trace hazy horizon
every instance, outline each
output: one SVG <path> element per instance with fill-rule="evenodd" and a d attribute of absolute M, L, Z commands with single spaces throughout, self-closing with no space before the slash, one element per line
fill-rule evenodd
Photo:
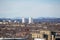
<path fill-rule="evenodd" d="M 0 18 L 8 18 L 21 17 L 31 17 L 35 18 L 42 17 L 53 17 L 60 18 L 60 0 L 0 0 Z"/>

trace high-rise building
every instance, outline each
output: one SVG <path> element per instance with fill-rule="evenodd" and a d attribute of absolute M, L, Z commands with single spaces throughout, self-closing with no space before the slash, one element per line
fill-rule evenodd
<path fill-rule="evenodd" d="M 34 22 L 33 21 L 33 20 L 30 16 L 29 18 L 29 24 Z"/>
<path fill-rule="evenodd" d="M 25 23 L 25 19 L 26 18 L 22 17 L 22 23 Z"/>

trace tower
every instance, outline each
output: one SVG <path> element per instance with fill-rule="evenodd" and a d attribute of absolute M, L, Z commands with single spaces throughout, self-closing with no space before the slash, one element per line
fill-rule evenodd
<path fill-rule="evenodd" d="M 32 23 L 33 23 L 33 21 L 31 17 L 29 17 L 29 24 Z"/>
<path fill-rule="evenodd" d="M 22 17 L 22 23 L 25 23 L 25 19 L 26 18 Z"/>

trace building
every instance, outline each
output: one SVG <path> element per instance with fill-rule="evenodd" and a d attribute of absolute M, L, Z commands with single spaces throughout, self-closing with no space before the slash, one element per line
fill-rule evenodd
<path fill-rule="evenodd" d="M 26 18 L 22 17 L 22 23 L 25 23 L 25 19 Z"/>
<path fill-rule="evenodd" d="M 33 23 L 33 20 L 30 16 L 29 19 L 29 23 L 28 21 L 29 24 Z"/>
<path fill-rule="evenodd" d="M 41 40 L 55 40 L 54 35 L 51 35 L 51 31 L 47 30 L 40 30 L 40 32 L 39 33 L 35 32 L 30 33 L 32 34 L 32 38 L 34 38 L 34 40 L 38 40 L 36 39 Z"/>

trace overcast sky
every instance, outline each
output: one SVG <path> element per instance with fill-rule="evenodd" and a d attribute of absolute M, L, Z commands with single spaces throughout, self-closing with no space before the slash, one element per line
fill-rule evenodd
<path fill-rule="evenodd" d="M 17 17 L 34 17 L 32 18 L 41 17 L 55 17 L 60 18 L 60 0 L 0 0 L 0 17 L 6 17 L 10 18 Z"/>

